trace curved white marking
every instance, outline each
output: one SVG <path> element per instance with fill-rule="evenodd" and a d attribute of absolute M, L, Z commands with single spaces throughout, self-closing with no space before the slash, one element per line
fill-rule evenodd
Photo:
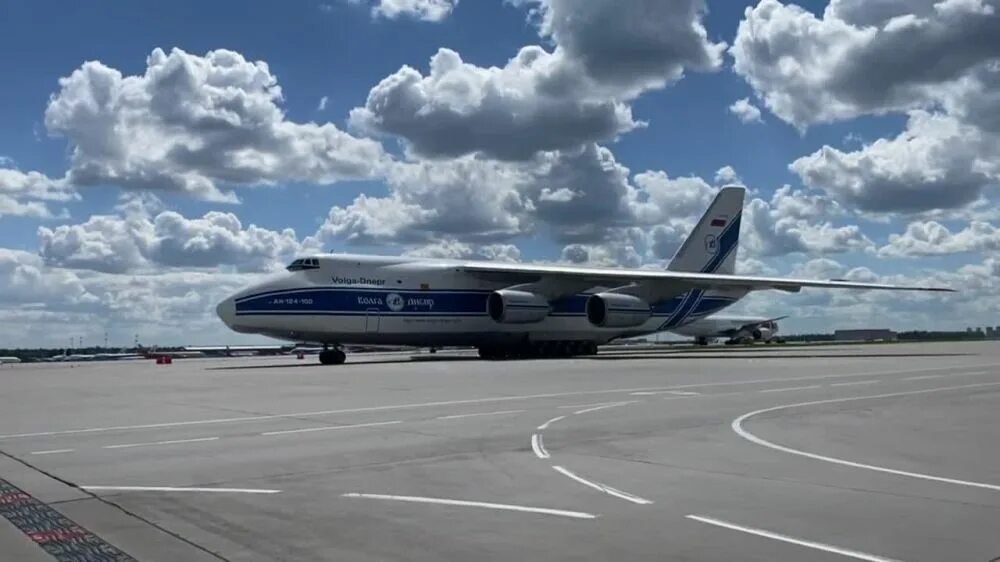
<path fill-rule="evenodd" d="M 548 428 L 552 424 L 565 419 L 565 416 L 559 416 L 549 420 L 537 427 L 538 430 L 544 430 Z"/>
<path fill-rule="evenodd" d="M 830 387 L 848 386 L 867 385 L 872 384 L 876 384 L 882 382 L 879 380 L 865 380 L 861 381 L 857 381 L 837 383 L 830 383 Z"/>
<path fill-rule="evenodd" d="M 900 380 L 906 381 L 919 380 L 925 380 L 930 379 L 941 378 L 946 375 L 920 375 L 922 376 L 917 376 L 901 378 Z"/>
<path fill-rule="evenodd" d="M 64 453 L 73 452 L 76 450 L 74 449 L 58 449 L 54 450 L 50 450 L 34 451 L 28 454 L 35 455 L 43 455 Z"/>
<path fill-rule="evenodd" d="M 652 504 L 653 501 L 622 491 L 606 485 L 585 479 L 561 466 L 553 466 L 552 468 L 558 472 L 580 483 L 599 491 L 637 504 L 644 505 Z"/>
<path fill-rule="evenodd" d="M 442 416 L 435 419 L 446 420 L 459 419 L 473 417 L 477 417 L 501 415 L 506 415 L 526 412 L 524 410 L 508 410 L 504 411 L 499 411 L 479 413 L 460 414 L 456 415 Z"/>
<path fill-rule="evenodd" d="M 898 562 L 896 560 L 862 552 L 843 548 L 827 544 L 795 538 L 770 531 L 739 525 L 708 517 L 688 514 L 686 518 L 708 524 L 767 538 L 814 549 L 870 562 Z"/>
<path fill-rule="evenodd" d="M 344 493 L 341 497 L 398 501 L 403 502 L 422 503 L 469 507 L 477 507 L 489 509 L 533 513 L 566 517 L 580 519 L 595 519 L 597 515 L 589 513 L 571 511 L 556 509 L 473 501 L 438 498 L 360 493 Z"/>
<path fill-rule="evenodd" d="M 729 381 L 709 383 L 697 383 L 659 387 L 646 387 L 584 391 L 576 391 L 527 395 L 494 397 L 446 401 L 327 410 L 211 419 L 98 427 L 11 434 L 0 434 L 0 440 L 32 437 L 118 431 L 138 430 L 213 424 L 238 423 L 285 418 L 309 417 L 348 413 L 354 413 L 468 404 L 473 404 L 586 395 L 625 393 L 637 391 L 662 390 L 723 386 L 735 386 L 777 382 L 847 378 L 854 377 L 944 370 L 962 368 L 996 367 L 995 363 L 979 365 L 934 367 L 929 368 L 857 373 L 774 378 L 742 381 Z M 950 373 L 949 376 L 975 376 L 993 373 L 993 370 L 967 373 Z"/>
<path fill-rule="evenodd" d="M 550 455 L 545 448 L 540 434 L 533 434 L 531 440 L 532 448 L 536 456 L 541 459 L 546 459 L 550 458 Z"/>
<path fill-rule="evenodd" d="M 610 404 L 574 411 L 573 414 L 578 415 L 616 407 L 631 404 L 639 402 L 637 401 L 625 401 L 621 402 L 611 403 Z"/>
<path fill-rule="evenodd" d="M 351 429 L 381 426 L 399 424 L 403 422 L 399 420 L 394 421 L 378 422 L 337 426 L 328 426 L 276 431 L 266 432 L 259 434 L 262 436 L 269 436 L 308 432 Z"/>
<path fill-rule="evenodd" d="M 103 446 L 104 449 L 120 449 L 138 447 L 157 446 L 190 443 L 213 441 L 220 439 L 217 437 L 211 437 L 176 440 L 171 440 L 152 442 L 136 443 L 120 444 Z"/>
<path fill-rule="evenodd" d="M 1000 485 L 968 481 L 899 470 L 856 462 L 807 452 L 780 445 L 766 440 L 755 435 L 743 428 L 743 424 L 747 419 L 762 414 L 792 408 L 858 400 L 922 394 L 944 391 L 993 386 L 999 386 L 1000 382 L 994 382 L 909 391 L 796 403 L 757 410 L 743 415 L 732 421 L 731 428 L 739 435 L 745 439 L 768 448 L 821 461 L 896 475 L 926 480 L 1000 491 Z"/>
<path fill-rule="evenodd" d="M 273 494 L 280 493 L 282 490 L 270 489 L 258 489 L 224 488 L 190 487 L 171 487 L 149 486 L 79 486 L 79 488 L 89 491 L 141 491 L 164 492 L 188 492 L 211 493 L 235 493 L 258 494 Z"/>

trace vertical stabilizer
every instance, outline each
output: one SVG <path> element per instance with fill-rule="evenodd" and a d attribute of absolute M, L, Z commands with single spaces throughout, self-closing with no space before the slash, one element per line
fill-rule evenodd
<path fill-rule="evenodd" d="M 705 213 L 671 260 L 667 268 L 671 271 L 734 274 L 736 260 L 745 190 L 743 186 L 726 186 L 721 189 Z"/>

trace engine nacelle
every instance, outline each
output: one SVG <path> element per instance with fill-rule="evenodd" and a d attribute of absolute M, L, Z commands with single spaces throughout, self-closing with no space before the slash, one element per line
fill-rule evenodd
<path fill-rule="evenodd" d="M 490 294 L 487 299 L 487 310 L 490 317 L 495 321 L 500 323 L 519 324 L 539 322 L 548 316 L 551 306 L 547 298 L 536 293 L 511 289 L 501 289 Z"/>
<path fill-rule="evenodd" d="M 753 331 L 751 335 L 755 341 L 764 341 L 766 342 L 771 340 L 773 336 L 773 331 L 769 328 L 763 327 L 759 327 Z"/>
<path fill-rule="evenodd" d="M 591 324 L 599 327 L 618 328 L 639 326 L 648 320 L 651 316 L 652 311 L 649 303 L 635 296 L 618 293 L 599 293 L 589 296 L 586 305 L 586 315 Z"/>

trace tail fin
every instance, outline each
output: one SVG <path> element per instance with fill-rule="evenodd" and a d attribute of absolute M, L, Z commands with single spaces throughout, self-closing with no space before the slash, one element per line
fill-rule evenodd
<path fill-rule="evenodd" d="M 671 260 L 667 268 L 673 271 L 730 274 L 734 273 L 736 260 L 745 188 L 740 186 L 726 186 L 721 189 L 705 213 Z"/>

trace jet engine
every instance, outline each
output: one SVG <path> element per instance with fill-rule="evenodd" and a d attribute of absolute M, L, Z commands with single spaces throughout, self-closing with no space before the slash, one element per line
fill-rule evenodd
<path fill-rule="evenodd" d="M 487 310 L 490 317 L 495 321 L 501 323 L 516 324 L 533 323 L 538 322 L 547 317 L 551 309 L 548 299 L 541 295 L 531 292 L 512 289 L 502 289 L 493 292 L 487 298 Z"/>
<path fill-rule="evenodd" d="M 591 324 L 599 327 L 614 328 L 632 327 L 640 325 L 647 321 L 651 316 L 652 311 L 649 303 L 635 296 L 619 293 L 600 293 L 589 296 L 586 305 L 586 315 Z"/>

